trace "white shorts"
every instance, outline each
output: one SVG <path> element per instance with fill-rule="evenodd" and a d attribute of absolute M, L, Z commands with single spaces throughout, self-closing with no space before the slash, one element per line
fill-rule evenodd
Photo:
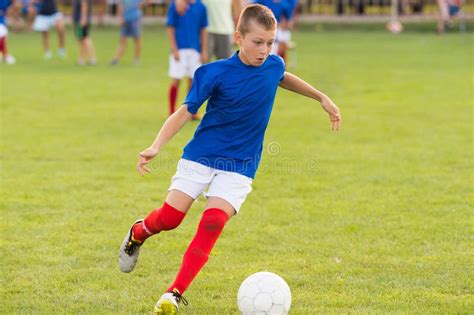
<path fill-rule="evenodd" d="M 291 31 L 288 29 L 285 30 L 279 29 L 277 31 L 275 44 L 274 44 L 273 48 L 272 53 L 277 54 L 279 46 L 279 43 L 287 43 L 291 41 Z"/>
<path fill-rule="evenodd" d="M 8 35 L 8 31 L 7 27 L 3 24 L 0 24 L 0 38 L 2 37 L 6 37 Z"/>
<path fill-rule="evenodd" d="M 54 26 L 57 22 L 63 18 L 63 14 L 61 12 L 57 12 L 57 13 L 48 16 L 44 15 L 40 15 L 36 16 L 33 26 L 33 30 L 35 31 L 44 32 L 49 31 L 50 28 Z"/>
<path fill-rule="evenodd" d="M 177 170 L 171 181 L 171 185 L 167 191 L 178 190 L 188 195 L 196 200 L 202 193 L 207 197 L 218 197 L 224 199 L 232 205 L 237 214 L 238 213 L 247 196 L 252 191 L 252 178 L 233 172 L 223 171 L 208 167 L 199 163 L 184 159 L 180 159 L 178 163 Z M 204 191 L 208 188 L 207 192 Z"/>
<path fill-rule="evenodd" d="M 180 57 L 179 61 L 176 61 L 173 56 L 173 54 L 170 54 L 169 61 L 169 71 L 168 73 L 171 78 L 176 79 L 181 79 L 186 76 L 192 79 L 194 77 L 194 73 L 201 64 L 200 53 L 193 49 L 179 49 L 179 53 Z"/>

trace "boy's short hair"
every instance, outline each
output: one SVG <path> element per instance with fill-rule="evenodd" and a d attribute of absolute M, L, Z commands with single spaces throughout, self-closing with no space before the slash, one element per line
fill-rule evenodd
<path fill-rule="evenodd" d="M 272 11 L 268 7 L 258 4 L 253 4 L 245 7 L 243 11 L 241 12 L 237 26 L 237 31 L 244 35 L 251 31 L 250 26 L 250 22 L 254 21 L 265 28 L 267 30 L 271 30 L 276 29 L 276 19 Z"/>

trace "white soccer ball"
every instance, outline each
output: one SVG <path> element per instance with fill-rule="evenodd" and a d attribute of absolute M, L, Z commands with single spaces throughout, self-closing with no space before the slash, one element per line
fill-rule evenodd
<path fill-rule="evenodd" d="M 279 276 L 270 272 L 259 272 L 251 275 L 243 281 L 238 291 L 237 300 L 238 308 L 243 315 L 283 315 L 288 313 L 291 305 L 291 292 L 289 287 L 285 281 Z"/>

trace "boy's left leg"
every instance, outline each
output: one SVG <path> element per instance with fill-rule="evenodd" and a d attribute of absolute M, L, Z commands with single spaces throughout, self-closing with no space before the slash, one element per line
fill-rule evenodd
<path fill-rule="evenodd" d="M 89 37 L 87 37 L 86 40 L 87 46 L 88 64 L 91 65 L 96 65 L 97 61 L 94 44 L 93 43 L 92 39 Z"/>
<path fill-rule="evenodd" d="M 138 64 L 140 62 L 141 54 L 141 48 L 142 44 L 141 42 L 141 38 L 142 37 L 138 36 L 134 38 L 135 42 L 135 49 L 134 60 L 135 64 Z"/>
<path fill-rule="evenodd" d="M 64 22 L 62 17 L 58 19 L 55 26 L 58 33 L 58 38 L 59 46 L 58 53 L 61 58 L 65 58 L 66 57 L 65 50 L 65 38 L 66 38 Z"/>
<path fill-rule="evenodd" d="M 42 43 L 44 51 L 44 58 L 48 60 L 52 58 L 52 54 L 49 48 L 49 31 L 43 31 L 41 32 L 42 36 Z"/>
<path fill-rule="evenodd" d="M 183 299 L 182 295 L 206 263 L 210 253 L 222 231 L 226 223 L 235 213 L 233 206 L 224 199 L 217 197 L 210 197 L 198 226 L 197 232 L 188 247 L 184 255 L 181 267 L 173 284 L 169 287 L 167 291 L 158 301 L 155 307 L 155 314 L 174 314 L 178 307 L 178 303 Z"/>

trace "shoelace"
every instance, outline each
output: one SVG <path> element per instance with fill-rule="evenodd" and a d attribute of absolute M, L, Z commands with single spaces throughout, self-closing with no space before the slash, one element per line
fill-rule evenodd
<path fill-rule="evenodd" d="M 130 238 L 125 249 L 125 251 L 129 256 L 133 255 L 136 250 L 141 246 L 141 244 L 131 239 Z"/>
<path fill-rule="evenodd" d="M 180 294 L 178 290 L 174 289 L 172 293 L 172 294 L 175 298 L 177 302 L 178 303 L 182 302 L 183 304 L 183 305 L 187 306 L 188 304 L 188 302 L 186 298 Z"/>

